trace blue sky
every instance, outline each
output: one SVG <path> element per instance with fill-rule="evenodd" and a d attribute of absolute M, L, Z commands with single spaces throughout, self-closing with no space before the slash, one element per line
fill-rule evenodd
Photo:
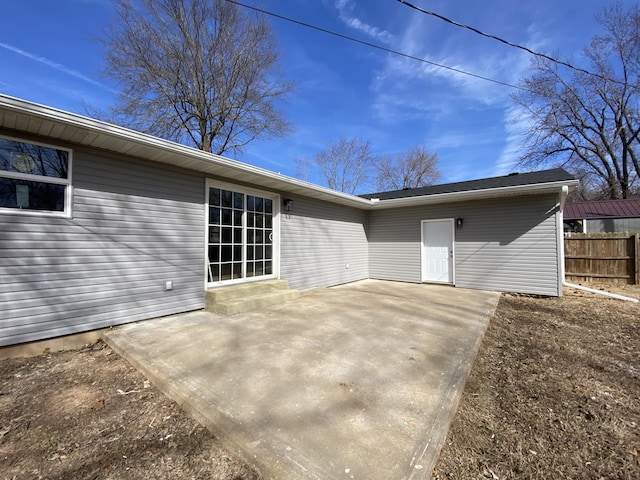
<path fill-rule="evenodd" d="M 295 157 L 312 156 L 341 136 L 371 139 L 376 154 L 393 154 L 419 144 L 438 153 L 444 182 L 507 174 L 514 170 L 526 121 L 518 119 L 510 98 L 513 89 L 396 56 L 277 19 L 270 19 L 279 39 L 284 73 L 298 85 L 283 107 L 295 130 L 285 138 L 255 142 L 235 159 L 295 177 Z M 104 108 L 112 102 L 117 87 L 99 75 L 104 58 L 97 38 L 114 15 L 110 0 L 24 0 L 1 2 L 0 11 L 4 29 L 0 30 L 0 93 L 82 114 L 86 104 Z M 528 72 L 530 55 L 416 11 L 395 0 L 243 0 L 267 10 L 395 50 L 515 85 Z M 411 0 L 413 4 L 541 52 L 565 57 L 580 65 L 580 51 L 600 29 L 594 18 L 608 3 L 601 0 L 429 0 Z"/>

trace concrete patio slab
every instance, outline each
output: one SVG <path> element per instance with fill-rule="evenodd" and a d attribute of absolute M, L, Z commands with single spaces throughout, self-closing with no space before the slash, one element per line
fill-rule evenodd
<path fill-rule="evenodd" d="M 441 286 L 367 280 L 343 286 L 306 292 L 296 300 L 260 311 L 228 317 L 196 312 L 127 325 L 105 333 L 106 341 L 190 413 L 258 468 L 265 478 L 298 479 L 352 479 L 385 480 L 429 478 L 485 330 L 500 296 L 496 293 Z"/>

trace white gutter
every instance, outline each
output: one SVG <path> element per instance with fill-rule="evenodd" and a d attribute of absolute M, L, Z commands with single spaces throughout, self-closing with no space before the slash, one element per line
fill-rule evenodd
<path fill-rule="evenodd" d="M 554 193 L 560 190 L 564 187 L 568 188 L 578 185 L 578 180 L 563 181 L 512 186 L 444 193 L 382 200 L 376 198 L 372 198 L 373 201 L 379 200 L 379 203 L 374 207 L 377 209 L 388 208 L 392 208 L 404 206 L 408 207 L 413 206 L 449 202 L 453 202 L 473 199 L 492 198 L 521 194 L 550 193 Z"/>

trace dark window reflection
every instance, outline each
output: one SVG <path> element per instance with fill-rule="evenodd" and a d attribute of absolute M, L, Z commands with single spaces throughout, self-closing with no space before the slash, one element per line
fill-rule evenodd
<path fill-rule="evenodd" d="M 4 178 L 0 178 L 0 207 L 30 210 L 64 212 L 66 186 L 46 183 Z"/>
<path fill-rule="evenodd" d="M 49 147 L 40 146 L 7 139 L 0 138 L 0 170 L 11 172 L 66 179 L 68 178 L 69 156 L 69 152 Z"/>

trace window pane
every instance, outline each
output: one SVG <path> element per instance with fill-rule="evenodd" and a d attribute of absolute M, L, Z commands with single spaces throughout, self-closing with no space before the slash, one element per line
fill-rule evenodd
<path fill-rule="evenodd" d="M 222 230 L 222 243 L 224 244 L 228 244 L 232 243 L 232 228 L 230 227 L 223 227 Z"/>
<path fill-rule="evenodd" d="M 264 222 L 264 226 L 269 229 L 272 228 L 272 216 L 270 215 L 265 215 Z"/>
<path fill-rule="evenodd" d="M 67 179 L 68 178 L 69 156 L 69 152 L 49 147 L 40 146 L 13 140 L 5 139 L 0 138 L 0 170 L 28 174 Z"/>
<path fill-rule="evenodd" d="M 255 214 L 253 213 L 247 213 L 247 226 L 250 227 L 254 227 L 255 219 Z"/>
<path fill-rule="evenodd" d="M 247 196 L 247 210 L 250 211 L 254 211 L 255 209 L 255 198 L 256 197 L 248 195 L 250 196 Z"/>
<path fill-rule="evenodd" d="M 226 245 L 221 247 L 221 261 L 224 262 L 231 262 L 232 260 L 232 246 L 226 246 Z"/>
<path fill-rule="evenodd" d="M 244 207 L 244 195 L 241 193 L 234 193 L 233 196 L 233 207 L 236 209 L 243 209 Z"/>
<path fill-rule="evenodd" d="M 241 261 L 242 259 L 242 245 L 235 245 L 233 248 L 234 256 L 233 260 L 236 261 Z"/>
<path fill-rule="evenodd" d="M 256 203 L 255 208 L 256 212 L 262 212 L 264 211 L 264 207 L 263 198 L 259 197 L 256 197 Z"/>
<path fill-rule="evenodd" d="M 233 278 L 242 278 L 242 263 L 233 263 Z"/>
<path fill-rule="evenodd" d="M 263 258 L 263 247 L 261 246 L 256 246 L 255 249 L 255 259 L 258 260 L 262 260 Z"/>
<path fill-rule="evenodd" d="M 252 246 L 247 246 L 246 248 L 247 256 L 247 260 L 253 260 L 254 258 L 254 247 Z"/>
<path fill-rule="evenodd" d="M 218 264 L 211 264 L 209 268 L 208 273 L 209 281 L 212 282 L 216 282 L 220 280 L 220 268 Z"/>
<path fill-rule="evenodd" d="M 256 262 L 255 265 L 255 275 L 257 276 L 259 276 L 263 275 L 263 262 Z"/>
<path fill-rule="evenodd" d="M 255 233 L 255 243 L 258 244 L 262 244 L 264 239 L 263 232 L 262 230 L 256 230 Z"/>
<path fill-rule="evenodd" d="M 265 259 L 272 259 L 272 248 L 270 245 L 266 245 L 265 248 Z"/>
<path fill-rule="evenodd" d="M 239 226 L 243 225 L 242 224 L 242 217 L 243 211 L 241 210 L 234 210 L 233 213 L 234 225 Z"/>
<path fill-rule="evenodd" d="M 219 261 L 219 256 L 220 246 L 211 245 L 210 244 L 208 253 L 209 259 L 208 257 L 209 262 L 214 263 L 220 262 Z"/>
<path fill-rule="evenodd" d="M 255 243 L 254 238 L 254 229 L 247 229 L 247 244 L 250 245 L 254 244 Z"/>
<path fill-rule="evenodd" d="M 272 266 L 272 262 L 270 261 L 266 261 L 265 264 L 265 272 L 264 270 L 265 275 L 269 275 L 273 273 Z"/>
<path fill-rule="evenodd" d="M 227 208 L 231 208 L 232 206 L 232 192 L 227 190 L 222 190 L 222 206 Z"/>
<path fill-rule="evenodd" d="M 209 243 L 219 243 L 220 241 L 220 227 L 216 226 L 211 226 L 213 227 L 209 227 Z"/>
<path fill-rule="evenodd" d="M 220 223 L 220 208 L 212 207 L 210 207 L 209 212 L 209 223 L 215 225 L 219 225 Z"/>
<path fill-rule="evenodd" d="M 209 193 L 209 200 L 210 206 L 220 206 L 220 189 L 210 188 Z"/>
<path fill-rule="evenodd" d="M 228 209 L 222 209 L 222 224 L 225 225 L 232 225 L 232 213 L 231 215 L 232 210 Z"/>
<path fill-rule="evenodd" d="M 273 234 L 271 230 L 266 230 L 264 236 L 264 243 L 268 243 L 270 244 L 272 242 Z"/>
<path fill-rule="evenodd" d="M 260 214 L 256 214 L 255 221 L 255 226 L 259 228 L 262 228 L 263 226 L 264 215 Z"/>
<path fill-rule="evenodd" d="M 64 205 L 66 186 L 39 182 L 35 182 L 4 178 L 0 178 L 0 207 L 30 210 L 64 212 Z"/>
<path fill-rule="evenodd" d="M 235 228 L 234 231 L 234 243 L 242 243 L 242 229 L 240 228 Z"/>
<path fill-rule="evenodd" d="M 231 279 L 231 269 L 232 265 L 230 264 L 225 264 L 221 265 L 221 280 L 227 280 Z"/>
<path fill-rule="evenodd" d="M 254 275 L 254 266 L 252 262 L 248 262 L 246 268 L 246 276 L 249 277 L 253 277 Z"/>
<path fill-rule="evenodd" d="M 268 199 L 264 199 L 264 211 L 267 213 L 272 213 L 273 209 L 272 204 L 272 200 Z"/>

